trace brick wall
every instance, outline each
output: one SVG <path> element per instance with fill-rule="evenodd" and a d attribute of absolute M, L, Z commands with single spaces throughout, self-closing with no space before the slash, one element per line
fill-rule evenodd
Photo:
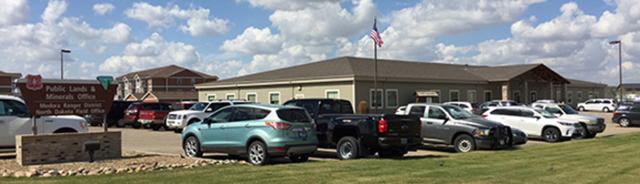
<path fill-rule="evenodd" d="M 70 162 L 89 161 L 89 155 L 85 150 L 85 143 L 90 142 L 96 142 L 100 144 L 100 149 L 95 151 L 94 156 L 94 160 L 111 159 L 121 158 L 121 132 L 94 132 L 92 133 L 79 133 L 59 134 L 37 135 L 18 135 L 16 138 L 16 161 L 21 165 L 27 165 Z"/>

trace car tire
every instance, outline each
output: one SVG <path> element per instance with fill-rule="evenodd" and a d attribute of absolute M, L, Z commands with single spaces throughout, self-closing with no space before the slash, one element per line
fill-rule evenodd
<path fill-rule="evenodd" d="M 186 156 L 191 157 L 202 157 L 203 153 L 200 146 L 200 142 L 198 138 L 194 136 L 190 136 L 186 138 L 183 144 L 183 150 Z"/>
<path fill-rule="evenodd" d="M 247 149 L 248 158 L 248 162 L 252 164 L 252 165 L 256 165 L 258 166 L 267 164 L 269 161 L 269 157 L 266 145 L 262 142 L 260 141 L 255 141 L 251 143 Z"/>
<path fill-rule="evenodd" d="M 543 139 L 547 142 L 553 143 L 558 142 L 562 140 L 562 136 L 561 135 L 560 130 L 554 127 L 548 127 L 544 129 L 543 128 L 542 135 Z"/>
<path fill-rule="evenodd" d="M 623 127 L 629 127 L 631 123 L 630 124 L 630 120 L 627 118 L 620 118 L 619 121 L 618 120 L 620 126 Z"/>
<path fill-rule="evenodd" d="M 79 132 L 74 129 L 70 128 L 62 128 L 60 129 L 59 129 L 53 132 L 53 134 L 64 133 L 75 133 Z"/>
<path fill-rule="evenodd" d="M 463 153 L 470 152 L 476 149 L 476 144 L 474 139 L 470 136 L 465 134 L 460 134 L 462 135 L 458 135 L 454 140 L 454 148 L 456 152 Z"/>
<path fill-rule="evenodd" d="M 601 110 L 604 112 L 610 112 L 610 109 L 607 107 L 605 107 Z"/>
<path fill-rule="evenodd" d="M 585 111 L 585 108 L 583 106 L 579 106 L 578 109 L 580 111 Z"/>
<path fill-rule="evenodd" d="M 292 162 L 296 163 L 305 162 L 309 160 L 309 155 L 307 154 L 301 154 L 303 155 L 298 155 L 290 156 L 289 158 Z"/>
<path fill-rule="evenodd" d="M 181 129 L 175 128 L 177 129 L 173 129 L 174 133 L 182 133 L 182 129 Z"/>
<path fill-rule="evenodd" d="M 132 126 L 134 129 L 138 129 L 142 127 L 142 124 L 138 123 L 139 122 L 134 122 L 132 125 Z"/>
<path fill-rule="evenodd" d="M 156 131 L 160 130 L 161 127 L 162 129 L 162 126 L 160 125 L 150 125 L 150 126 L 152 130 Z"/>
<path fill-rule="evenodd" d="M 337 144 L 336 149 L 337 155 L 339 159 L 344 160 L 356 159 L 359 157 L 359 153 L 360 147 L 356 138 L 349 136 L 345 136 L 340 139 Z"/>
<path fill-rule="evenodd" d="M 380 150 L 378 153 L 380 158 L 403 158 L 406 152 L 407 151 L 396 149 L 386 149 L 384 150 Z"/>

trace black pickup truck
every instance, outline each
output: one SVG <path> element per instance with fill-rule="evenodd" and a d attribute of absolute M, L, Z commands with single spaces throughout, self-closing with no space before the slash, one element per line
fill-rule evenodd
<path fill-rule="evenodd" d="M 285 105 L 290 105 L 302 107 L 306 109 L 314 120 L 316 126 L 319 143 L 319 147 L 324 148 L 336 148 L 339 159 L 353 159 L 373 155 L 377 152 L 380 157 L 401 157 L 409 151 L 415 151 L 421 144 L 421 123 L 419 118 L 411 116 L 387 114 L 389 115 L 358 115 L 354 114 L 350 101 L 335 99 L 296 99 L 285 102 Z"/>

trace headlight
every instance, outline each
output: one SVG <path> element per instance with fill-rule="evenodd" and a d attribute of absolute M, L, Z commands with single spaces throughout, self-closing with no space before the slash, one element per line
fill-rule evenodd
<path fill-rule="evenodd" d="M 573 123 L 561 122 L 558 123 L 565 126 L 573 126 Z"/>
<path fill-rule="evenodd" d="M 479 137 L 489 136 L 490 134 L 490 129 L 477 129 L 475 130 L 474 131 L 474 136 Z"/>

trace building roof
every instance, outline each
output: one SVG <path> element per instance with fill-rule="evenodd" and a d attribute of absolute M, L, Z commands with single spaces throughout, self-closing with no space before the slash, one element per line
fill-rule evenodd
<path fill-rule="evenodd" d="M 17 78 L 21 77 L 21 73 L 11 73 L 0 71 L 0 76 L 10 76 L 16 78 Z"/>
<path fill-rule="evenodd" d="M 128 73 L 124 75 L 117 77 L 117 80 L 120 80 L 125 77 L 129 79 L 130 79 L 134 78 L 135 74 L 142 78 L 167 78 L 176 74 L 183 71 L 190 71 L 204 78 L 212 78 L 217 79 L 217 76 L 214 76 L 210 75 L 200 72 L 192 70 L 187 69 L 183 67 L 175 65 L 168 65 L 170 66 L 166 66 L 139 71 Z"/>
<path fill-rule="evenodd" d="M 378 59 L 378 76 L 379 80 L 395 79 L 407 81 L 440 81 L 464 83 L 482 83 L 502 81 L 506 81 L 530 71 L 544 71 L 544 77 L 550 78 L 556 81 L 567 83 L 569 82 L 561 76 L 542 64 L 536 64 L 514 65 L 490 67 L 488 66 L 477 66 L 410 61 L 405 61 L 382 59 Z M 347 57 L 340 57 L 332 59 L 305 64 L 258 73 L 211 82 L 197 84 L 195 88 L 204 88 L 218 86 L 275 82 L 308 80 L 349 78 L 372 79 L 374 74 L 374 64 L 373 59 L 369 58 Z"/>
<path fill-rule="evenodd" d="M 624 83 L 621 85 L 625 88 L 640 88 L 640 83 Z"/>
<path fill-rule="evenodd" d="M 569 87 L 607 87 L 607 85 L 606 84 L 593 82 L 580 80 L 572 79 L 568 79 L 570 82 Z"/>
<path fill-rule="evenodd" d="M 152 91 L 154 92 L 149 92 L 144 95 L 141 99 L 142 100 L 146 100 L 151 97 L 155 97 L 156 100 L 161 102 L 164 101 L 178 101 L 193 100 L 197 100 L 198 96 L 196 91 Z"/>

